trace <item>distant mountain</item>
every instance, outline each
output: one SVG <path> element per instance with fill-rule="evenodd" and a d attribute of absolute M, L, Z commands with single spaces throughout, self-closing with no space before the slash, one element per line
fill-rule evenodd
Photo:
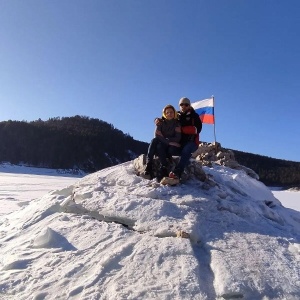
<path fill-rule="evenodd" d="M 88 172 L 92 172 L 128 161 L 147 151 L 148 144 L 146 143 L 134 140 L 131 136 L 117 129 L 112 125 L 100 120 L 78 115 L 73 117 L 51 118 L 46 121 L 39 120 L 30 122 L 20 121 L 8 121 L 0 122 L 0 161 L 6 161 L 16 164 L 23 163 L 33 166 L 53 168 L 80 169 Z"/>
<path fill-rule="evenodd" d="M 77 115 L 72 117 L 61 117 L 51 118 L 46 121 L 38 120 L 30 122 L 22 121 L 4 121 L 0 122 L 0 162 L 9 162 L 15 164 L 25 164 L 37 167 L 44 167 L 58 169 L 80 169 L 86 172 L 92 172 L 134 159 L 141 154 L 146 153 L 149 144 L 145 142 L 135 140 L 129 135 L 114 127 L 113 125 L 97 119 Z M 276 186 L 300 186 L 300 163 L 272 158 L 255 154 L 232 150 L 238 163 L 254 170 L 259 176 L 261 181 L 267 185 Z"/>

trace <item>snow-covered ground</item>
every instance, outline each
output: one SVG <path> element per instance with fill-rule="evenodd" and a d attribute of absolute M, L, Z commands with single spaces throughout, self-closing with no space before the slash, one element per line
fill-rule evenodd
<path fill-rule="evenodd" d="M 270 188 L 276 198 L 282 203 L 285 207 L 300 211 L 300 191 L 299 191 L 279 190 Z"/>
<path fill-rule="evenodd" d="M 46 299 L 207 299 L 300 299 L 300 192 L 271 190 L 247 175 L 243 172 L 218 166 L 204 168 L 210 179 L 209 184 L 192 180 L 179 186 L 173 187 L 160 186 L 153 181 L 149 181 L 135 175 L 131 161 L 81 178 L 71 177 L 48 170 L 20 167 L 0 166 L 0 299 L 32 299 L 37 300 Z M 182 231 L 188 233 L 189 238 L 178 237 Z"/>

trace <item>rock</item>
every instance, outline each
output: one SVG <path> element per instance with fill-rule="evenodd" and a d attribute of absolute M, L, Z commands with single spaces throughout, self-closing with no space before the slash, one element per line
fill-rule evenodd
<path fill-rule="evenodd" d="M 246 167 L 239 164 L 235 159 L 234 154 L 231 150 L 227 150 L 222 148 L 220 143 L 207 143 L 201 142 L 197 150 L 193 153 L 189 165 L 185 169 L 180 181 L 184 182 L 192 178 L 196 179 L 205 183 L 207 176 L 203 170 L 202 166 L 206 166 L 211 167 L 213 163 L 216 164 L 234 169 L 242 170 L 249 176 L 259 181 L 259 176 L 252 170 Z M 134 167 L 136 174 L 144 178 L 148 179 L 152 179 L 149 175 L 145 175 L 144 173 L 146 165 L 146 155 L 143 154 L 134 160 Z M 167 169 L 168 173 L 173 170 L 178 162 L 180 157 L 175 156 L 168 160 Z M 159 158 L 154 158 L 153 163 L 153 178 L 157 177 L 160 166 Z M 175 185 L 175 182 L 171 182 L 166 179 L 160 183 L 164 184 Z M 208 182 L 208 188 L 212 185 Z"/>
<path fill-rule="evenodd" d="M 177 232 L 176 233 L 176 237 L 185 238 L 189 239 L 190 238 L 190 234 L 184 231 L 180 230 Z"/>
<path fill-rule="evenodd" d="M 206 179 L 206 175 L 202 168 L 201 163 L 194 159 L 190 159 L 190 162 L 188 166 L 182 175 L 181 181 L 183 182 L 193 178 L 197 179 L 201 181 L 205 181 Z M 147 179 L 152 179 L 148 176 L 144 174 L 146 166 L 146 155 L 142 154 L 137 158 L 133 161 L 135 172 L 137 175 Z M 175 167 L 179 160 L 179 157 L 173 156 L 171 160 L 170 158 L 168 161 L 167 169 L 168 173 L 172 171 Z M 153 174 L 154 178 L 157 177 L 159 171 L 160 165 L 158 158 L 154 158 L 153 163 Z M 166 179 L 161 183 L 163 184 L 175 184 L 175 182 L 165 183 Z"/>
<path fill-rule="evenodd" d="M 142 154 L 133 161 L 135 172 L 137 175 L 147 179 L 151 179 L 149 175 L 146 175 L 144 174 L 146 166 L 146 155 L 144 154 Z M 160 163 L 157 157 L 153 159 L 153 164 L 152 168 L 153 172 L 153 176 L 154 178 L 158 176 L 158 174 L 160 167 Z M 168 159 L 168 163 L 167 168 L 168 173 L 173 170 L 174 167 L 179 158 L 174 156 L 172 159 Z"/>
<path fill-rule="evenodd" d="M 198 161 L 204 166 L 212 167 L 212 163 L 225 166 L 233 169 L 244 170 L 247 175 L 259 181 L 259 176 L 253 170 L 239 164 L 235 159 L 233 151 L 222 148 L 220 143 L 207 143 L 201 142 L 197 150 L 193 153 L 193 157 Z"/>

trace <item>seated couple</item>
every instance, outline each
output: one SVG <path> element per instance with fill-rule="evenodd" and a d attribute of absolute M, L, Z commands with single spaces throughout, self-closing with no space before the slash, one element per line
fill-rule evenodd
<path fill-rule="evenodd" d="M 160 181 L 163 177 L 180 178 L 185 168 L 188 164 L 191 156 L 194 151 L 196 151 L 199 145 L 199 134 L 202 128 L 202 124 L 198 114 L 194 110 L 191 106 L 188 98 L 184 97 L 179 100 L 179 106 L 180 110 L 177 113 L 175 109 L 172 105 L 165 106 L 163 110 L 163 114 L 161 118 L 156 118 L 155 121 L 156 126 L 155 131 L 155 136 L 152 140 L 148 148 L 146 164 L 145 175 L 149 175 L 152 179 L 153 175 L 152 169 L 154 156 L 157 155 L 160 162 L 160 166 L 159 173 L 156 180 Z M 173 170 L 168 175 L 167 164 L 167 159 L 173 156 L 180 156 L 179 162 Z"/>

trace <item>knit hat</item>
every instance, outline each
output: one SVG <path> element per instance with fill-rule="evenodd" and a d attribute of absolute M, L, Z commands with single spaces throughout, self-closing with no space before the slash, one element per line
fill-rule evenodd
<path fill-rule="evenodd" d="M 163 108 L 162 114 L 163 112 L 163 117 L 166 118 L 165 111 L 169 108 L 171 108 L 174 112 L 174 119 L 177 119 L 177 113 L 175 109 L 172 105 L 169 104 L 167 105 Z"/>
<path fill-rule="evenodd" d="M 184 104 L 189 104 L 190 105 L 191 104 L 189 99 L 186 97 L 184 97 L 179 100 L 179 105 L 183 103 Z"/>

